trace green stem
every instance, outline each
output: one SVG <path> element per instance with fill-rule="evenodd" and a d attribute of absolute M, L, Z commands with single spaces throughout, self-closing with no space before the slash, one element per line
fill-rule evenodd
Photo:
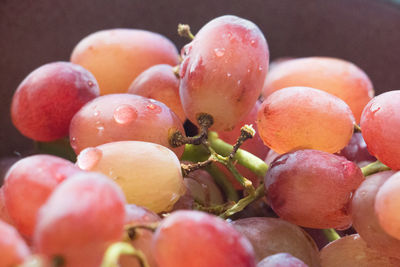
<path fill-rule="evenodd" d="M 141 251 L 136 249 L 130 244 L 126 242 L 117 242 L 108 247 L 108 248 L 105 253 L 101 267 L 119 267 L 118 260 L 119 262 L 119 257 L 122 255 L 131 255 L 135 257 L 139 260 L 141 267 L 150 267 L 148 263 L 147 262 L 145 255 Z"/>
<path fill-rule="evenodd" d="M 362 174 L 366 177 L 375 173 L 383 171 L 391 170 L 391 169 L 379 161 L 375 161 L 375 162 L 369 164 L 361 168 Z"/>
<path fill-rule="evenodd" d="M 339 234 L 334 230 L 336 229 L 331 228 L 329 229 L 324 229 L 322 230 L 325 236 L 328 240 L 330 242 L 334 241 L 341 238 Z"/>
<path fill-rule="evenodd" d="M 242 149 L 238 149 L 233 159 L 237 161 L 241 165 L 242 165 L 257 175 L 257 176 L 264 177 L 268 169 L 268 165 L 262 160 L 256 156 Z M 217 153 L 224 156 L 229 156 L 233 148 L 233 146 L 229 144 L 218 138 L 218 134 L 215 132 L 209 132 L 209 142 L 211 146 L 215 151 Z"/>
<path fill-rule="evenodd" d="M 254 201 L 259 199 L 265 195 L 264 192 L 264 186 L 262 183 L 254 192 L 254 193 L 245 197 L 240 200 L 230 208 L 220 215 L 221 218 L 226 219 L 231 216 L 238 212 L 242 211 L 244 208 Z"/>
<path fill-rule="evenodd" d="M 232 201 L 236 202 L 239 198 L 237 192 L 231 183 L 227 179 L 225 175 L 220 171 L 218 167 L 213 164 L 211 164 L 204 169 L 209 172 L 213 177 L 215 182 L 222 190 L 226 197 L 227 197 L 228 201 Z M 206 148 L 200 145 L 196 145 L 186 144 L 184 153 L 181 159 L 182 161 L 201 162 L 206 161 L 210 155 Z"/>

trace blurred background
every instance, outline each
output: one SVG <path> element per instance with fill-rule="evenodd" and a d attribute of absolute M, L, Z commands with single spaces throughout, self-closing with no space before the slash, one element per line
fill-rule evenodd
<path fill-rule="evenodd" d="M 40 65 L 55 61 L 67 61 L 73 48 L 82 38 L 91 33 L 102 29 L 119 28 L 133 28 L 144 29 L 160 33 L 172 40 L 179 49 L 186 43 L 185 39 L 179 37 L 176 32 L 177 23 L 188 23 L 195 34 L 207 21 L 220 15 L 233 14 L 250 20 L 257 24 L 266 36 L 269 46 L 272 60 L 280 57 L 325 56 L 339 57 L 351 61 L 367 72 L 373 83 L 377 94 L 390 90 L 400 89 L 400 30 L 400 0 L 337 0 L 333 1 L 319 0 L 175 0 L 168 1 L 120 0 L 28 0 L 21 1 L 9 0 L 0 0 L 0 120 L 1 127 L 0 136 L 0 156 L 8 156 L 20 153 L 32 146 L 32 142 L 22 137 L 11 124 L 9 110 L 12 94 L 24 77 Z"/>

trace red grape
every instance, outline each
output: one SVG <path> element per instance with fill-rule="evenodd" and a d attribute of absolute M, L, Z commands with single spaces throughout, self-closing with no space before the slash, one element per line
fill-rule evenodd
<path fill-rule="evenodd" d="M 150 67 L 157 64 L 163 64 L 178 65 L 178 51 L 172 42 L 162 35 L 148 31 L 133 29 L 111 29 L 109 30 L 104 30 L 93 33 L 81 40 L 76 46 L 71 55 L 71 62 L 81 65 L 91 71 L 99 83 L 101 95 L 113 93 L 125 93 L 132 82 L 141 72 Z"/>
<path fill-rule="evenodd" d="M 257 264 L 257 267 L 307 267 L 309 266 L 297 258 L 287 253 L 279 253 L 267 257 Z"/>
<path fill-rule="evenodd" d="M 1 220 L 0 221 L 0 266 L 4 267 L 8 267 L 15 266 L 21 263 L 30 256 L 30 251 L 24 240 L 22 238 L 18 233 L 15 228 L 14 228 Z"/>
<path fill-rule="evenodd" d="M 239 266 L 244 267 L 251 266 L 256 267 L 253 250 L 250 242 L 226 222 L 217 217 L 197 211 L 176 211 L 166 218 L 157 229 L 153 239 L 154 255 L 159 266 L 166 267 L 184 267 L 188 266 L 195 267 L 225 267 Z"/>
<path fill-rule="evenodd" d="M 282 155 L 272 162 L 265 178 L 266 194 L 273 210 L 282 218 L 298 225 L 313 228 L 346 228 L 351 224 L 351 220 L 348 208 L 353 193 L 363 181 L 364 177 L 356 164 L 347 160 L 343 157 L 316 150 L 300 150 Z"/>
<path fill-rule="evenodd" d="M 352 161 L 358 165 L 358 166 L 362 167 L 374 161 L 376 161 L 376 158 L 371 155 L 367 150 L 367 146 L 363 138 L 361 133 L 357 132 L 353 134 L 353 135 L 346 147 L 343 148 L 338 154 L 338 155 L 343 156 L 349 160 Z"/>
<path fill-rule="evenodd" d="M 364 138 L 370 153 L 380 160 L 383 163 L 393 169 L 400 170 L 400 141 L 399 137 L 400 119 L 400 112 L 399 108 L 400 104 L 400 90 L 397 90 L 384 93 L 372 99 L 365 107 L 362 114 L 361 121 L 362 134 Z"/>
<path fill-rule="evenodd" d="M 193 123 L 197 123 L 197 117 L 202 113 L 213 115 L 214 121 L 213 130 L 231 130 L 250 111 L 260 94 L 267 71 L 269 59 L 269 50 L 264 36 L 258 27 L 250 21 L 234 16 L 223 16 L 214 19 L 201 28 L 192 42 L 185 46 L 180 72 L 181 79 L 180 92 L 183 107 L 186 115 Z"/>
<path fill-rule="evenodd" d="M 78 65 L 66 62 L 56 62 L 44 65 L 30 73 L 22 82 L 17 89 L 13 97 L 11 108 L 11 115 L 13 123 L 22 134 L 32 139 L 39 141 L 52 141 L 67 136 L 71 119 L 78 110 L 87 102 L 93 99 L 99 95 L 99 87 L 94 77 L 90 72 Z"/>

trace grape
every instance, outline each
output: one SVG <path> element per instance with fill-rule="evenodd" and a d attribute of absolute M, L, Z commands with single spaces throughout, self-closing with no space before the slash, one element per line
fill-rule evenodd
<path fill-rule="evenodd" d="M 172 148 L 169 143 L 169 138 L 171 134 L 178 130 L 183 133 L 184 131 L 182 123 L 176 115 L 166 106 L 162 103 L 155 100 L 136 95 L 128 94 L 112 94 L 99 97 L 85 105 L 73 118 L 71 122 L 70 133 L 70 141 L 72 147 L 78 155 L 84 148 L 97 146 L 106 143 L 117 141 L 132 140 L 153 142 L 171 148 L 179 157 L 183 154 L 184 147 Z"/>
<path fill-rule="evenodd" d="M 293 256 L 287 253 L 279 253 L 267 257 L 265 258 L 257 264 L 257 267 L 309 267 L 305 263 Z"/>
<path fill-rule="evenodd" d="M 129 87 L 128 93 L 139 95 L 157 100 L 167 105 L 171 110 L 175 112 L 182 122 L 184 122 L 186 118 L 181 102 L 179 94 L 179 80 L 174 73 L 173 67 L 169 65 L 165 64 L 159 64 L 151 67 L 140 74 L 133 82 Z"/>
<path fill-rule="evenodd" d="M 348 227 L 352 223 L 348 209 L 352 195 L 364 179 L 360 169 L 356 164 L 347 160 L 343 157 L 316 150 L 300 150 L 282 155 L 272 162 L 265 178 L 265 184 L 267 192 L 267 197 L 273 209 L 281 218 L 301 226 L 313 228 L 334 228 L 343 229 Z"/>
<path fill-rule="evenodd" d="M 11 218 L 19 232 L 29 239 L 32 237 L 37 217 L 38 210 L 46 201 L 49 196 L 57 186 L 67 178 L 82 171 L 72 163 L 64 159 L 49 155 L 34 155 L 22 159 L 15 163 L 8 172 L 5 179 L 4 190 L 5 205 Z"/>
<path fill-rule="evenodd" d="M 260 261 L 264 258 L 273 254 L 285 252 L 290 254 L 306 263 L 311 267 L 320 266 L 319 262 L 318 249 L 315 243 L 308 234 L 303 231 L 300 227 L 283 220 L 275 218 L 268 218 L 255 217 L 251 218 L 242 219 L 232 222 L 232 225 L 241 233 L 248 238 L 253 246 L 256 255 L 256 259 Z"/>
<path fill-rule="evenodd" d="M 153 247 L 154 255 L 159 266 L 166 267 L 184 267 L 188 266 L 195 267 L 225 267 L 239 266 L 244 267 L 251 266 L 256 267 L 253 250 L 249 241 L 226 222 L 217 217 L 198 211 L 176 211 L 166 218 L 157 229 L 153 239 Z"/>
<path fill-rule="evenodd" d="M 377 158 L 383 163 L 393 169 L 400 170 L 400 144 L 399 140 L 400 116 L 400 112 L 399 108 L 400 102 L 400 90 L 397 90 L 384 93 L 374 98 L 366 105 L 362 114 L 361 121 L 362 134 L 368 147 L 369 152 Z"/>
<path fill-rule="evenodd" d="M 202 112 L 212 115 L 214 119 L 213 130 L 232 130 L 238 122 L 243 119 L 253 106 L 260 94 L 267 71 L 269 58 L 268 46 L 262 33 L 256 25 L 249 21 L 235 16 L 223 16 L 214 19 L 201 28 L 192 42 L 185 46 L 180 72 L 181 81 L 180 88 L 180 94 L 184 111 L 186 115 L 193 123 L 197 123 L 197 118 Z"/>
<path fill-rule="evenodd" d="M 233 130 L 229 131 L 219 131 L 218 136 L 224 141 L 233 145 L 236 143 L 237 139 L 240 135 L 242 127 L 246 124 L 251 125 L 256 128 L 257 113 L 261 105 L 261 101 L 257 101 L 250 112 L 244 119 L 238 123 Z M 256 130 L 254 137 L 246 141 L 242 144 L 240 148 L 249 152 L 253 154 L 262 159 L 265 158 L 269 150 L 269 148 L 264 145 L 262 140 L 260 136 Z M 246 168 L 241 165 L 236 165 L 236 167 L 241 174 L 245 177 L 250 180 L 256 185 L 259 183 L 259 178 L 252 172 Z M 224 173 L 233 184 L 237 190 L 243 187 L 239 184 L 236 180 L 230 171 L 227 170 L 223 165 L 217 164 Z"/>
<path fill-rule="evenodd" d="M 281 155 L 275 152 L 275 151 L 271 149 L 268 153 L 264 160 L 266 164 L 270 165 L 276 158 L 280 156 Z"/>
<path fill-rule="evenodd" d="M 341 59 L 324 57 L 306 57 L 308 58 L 289 59 L 277 64 L 269 73 L 266 79 L 262 92 L 263 97 L 266 98 L 271 94 L 276 91 L 283 88 L 295 86 L 301 86 L 310 87 L 322 90 L 338 97 L 348 104 L 352 111 L 357 122 L 359 122 L 362 111 L 364 107 L 373 96 L 374 92 L 372 84 L 369 78 L 360 68 L 349 62 Z"/>
<path fill-rule="evenodd" d="M 353 135 L 346 147 L 343 148 L 338 154 L 338 155 L 343 156 L 349 160 L 354 162 L 360 167 L 362 167 L 374 161 L 376 161 L 376 158 L 371 155 L 367 150 L 367 146 L 363 138 L 361 133 L 357 132 L 352 134 Z"/>
<path fill-rule="evenodd" d="M 0 187 L 0 220 L 1 220 L 11 225 L 13 225 L 12 221 L 7 210 L 5 206 L 4 193 L 4 187 Z"/>
<path fill-rule="evenodd" d="M 352 215 L 353 226 L 370 248 L 377 250 L 380 254 L 392 257 L 400 258 L 400 240 L 394 238 L 390 236 L 384 231 L 380 225 L 374 209 L 376 195 L 379 189 L 388 179 L 391 176 L 396 172 L 392 171 L 386 171 L 371 175 L 362 183 L 356 191 L 352 199 L 351 206 L 351 217 Z"/>
<path fill-rule="evenodd" d="M 44 65 L 30 73 L 22 82 L 18 87 L 13 97 L 11 107 L 11 113 L 12 121 L 16 128 L 24 135 L 32 139 L 39 141 L 52 141 L 67 136 L 70 122 L 74 114 L 87 102 L 93 99 L 99 95 L 99 89 L 96 80 L 90 72 L 80 66 L 66 62 L 57 62 Z"/>
<path fill-rule="evenodd" d="M 400 239 L 400 216 L 398 212 L 400 208 L 400 172 L 396 172 L 380 187 L 376 195 L 375 204 L 375 211 L 379 221 L 380 225 L 384 230 L 388 234 L 396 239 Z"/>
<path fill-rule="evenodd" d="M 183 180 L 179 161 L 175 154 L 167 148 L 157 144 L 138 141 L 122 141 L 109 143 L 97 147 L 84 149 L 78 156 L 77 165 L 82 169 L 92 171 L 100 172 L 108 176 L 116 182 L 123 190 L 127 199 L 128 203 L 145 207 L 157 213 L 171 210 L 172 206 L 184 192 Z"/>
<path fill-rule="evenodd" d="M 52 257 L 57 256 L 61 256 L 65 262 L 65 266 L 84 266 L 88 267 L 100 265 L 103 255 L 108 245 L 112 242 L 118 241 L 122 237 L 125 215 L 125 200 L 122 191 L 107 177 L 98 173 L 81 172 L 70 177 L 57 187 L 40 210 L 37 219 L 37 224 L 34 235 L 33 244 L 36 251 Z"/>
<path fill-rule="evenodd" d="M 74 49 L 71 55 L 71 62 L 81 65 L 91 71 L 99 82 L 100 90 L 101 95 L 113 93 L 125 93 L 132 82 L 141 72 L 150 67 L 157 64 L 163 64 L 178 65 L 178 51 L 172 42 L 165 37 L 159 34 L 143 30 L 131 29 L 111 29 L 109 30 L 104 30 L 93 33 L 81 40 Z"/>
<path fill-rule="evenodd" d="M 385 257 L 376 251 L 368 247 L 364 240 L 357 234 L 346 236 L 335 241 L 330 243 L 325 247 L 321 250 L 320 254 L 321 260 L 321 265 L 324 267 L 334 267 L 351 266 L 374 267 L 380 266 L 391 267 L 400 266 L 400 260 L 398 259 Z"/>
<path fill-rule="evenodd" d="M 30 256 L 30 251 L 28 247 L 22 238 L 18 233 L 15 228 L 0 219 L 0 266 L 8 267 L 15 266 L 21 263 Z"/>
<path fill-rule="evenodd" d="M 144 208 L 131 204 L 125 206 L 126 215 L 125 218 L 125 224 L 134 225 L 144 225 L 148 223 L 153 223 L 161 221 L 161 218 L 156 214 Z M 134 239 L 130 242 L 133 247 L 141 251 L 145 254 L 147 261 L 151 267 L 156 267 L 157 265 L 151 251 L 152 238 L 153 234 L 150 230 L 142 229 L 135 229 Z M 120 258 L 119 262 L 122 267 L 140 267 L 138 260 L 135 257 L 123 255 Z"/>
<path fill-rule="evenodd" d="M 332 153 L 336 152 L 345 147 L 351 138 L 353 132 L 354 118 L 349 108 L 343 101 L 336 97 L 325 92 L 311 88 L 305 87 L 295 87 L 282 89 L 272 94 L 263 102 L 258 114 L 258 130 L 261 137 L 266 145 L 280 154 L 296 149 L 303 149 L 307 148 L 320 150 Z"/>
<path fill-rule="evenodd" d="M 18 266 L 19 267 L 54 267 L 55 264 L 52 264 L 51 260 L 46 257 L 42 255 L 32 255 L 23 262 L 24 263 Z"/>

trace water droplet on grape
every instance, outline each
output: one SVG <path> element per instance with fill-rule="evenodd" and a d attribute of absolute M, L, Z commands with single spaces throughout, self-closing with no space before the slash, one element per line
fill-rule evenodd
<path fill-rule="evenodd" d="M 217 57 L 221 57 L 224 56 L 225 50 L 224 48 L 215 48 L 214 50 L 215 54 Z"/>
<path fill-rule="evenodd" d="M 99 116 L 99 111 L 96 111 L 92 114 L 96 117 Z"/>
<path fill-rule="evenodd" d="M 231 77 L 233 75 L 231 73 L 227 73 L 227 77 Z"/>
<path fill-rule="evenodd" d="M 147 105 L 146 108 L 154 112 L 155 113 L 160 113 L 162 110 L 163 109 L 159 106 L 153 103 L 151 103 Z"/>
<path fill-rule="evenodd" d="M 91 147 L 92 148 L 87 148 L 81 151 L 77 158 L 77 166 L 83 170 L 91 170 L 99 161 L 102 157 L 102 152 L 100 149 Z"/>
<path fill-rule="evenodd" d="M 94 84 L 92 81 L 88 81 L 88 86 L 92 87 Z"/>
<path fill-rule="evenodd" d="M 370 111 L 375 114 L 377 112 L 382 108 L 378 105 L 380 104 L 374 103 L 373 103 L 370 108 Z"/>
<path fill-rule="evenodd" d="M 262 71 L 263 69 L 264 68 L 260 65 L 258 68 L 259 71 Z"/>
<path fill-rule="evenodd" d="M 137 118 L 138 114 L 136 109 L 130 105 L 119 105 L 114 111 L 114 112 L 113 116 L 115 121 L 120 124 L 125 124 L 129 123 L 133 121 Z"/>
<path fill-rule="evenodd" d="M 251 46 L 255 47 L 256 45 L 256 41 L 255 40 L 251 40 L 250 42 Z"/>

